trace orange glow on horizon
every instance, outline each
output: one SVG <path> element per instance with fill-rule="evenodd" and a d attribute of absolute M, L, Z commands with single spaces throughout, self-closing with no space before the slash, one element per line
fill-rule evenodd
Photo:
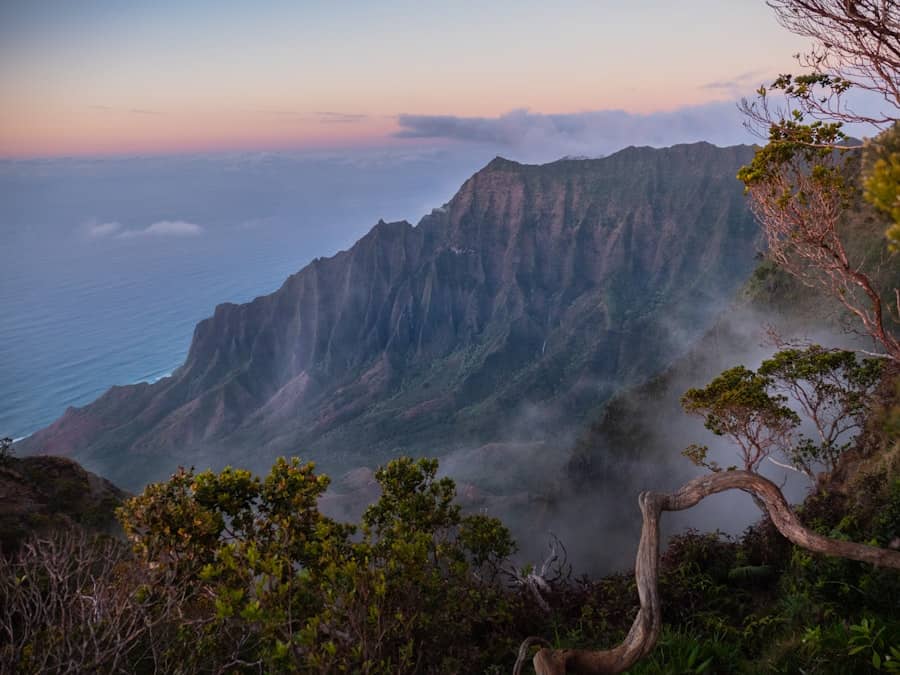
<path fill-rule="evenodd" d="M 164 107 L 128 107 L 40 105 L 21 105 L 9 107 L 0 114 L 0 157 L 12 158 L 128 154 L 161 154 L 208 151 L 335 148 L 353 146 L 368 146 L 389 141 L 398 129 L 397 112 L 381 111 L 372 114 L 297 112 L 297 102 L 284 101 L 248 110 L 224 111 L 182 106 L 177 112 L 167 112 Z M 616 109 L 636 114 L 647 114 L 730 99 L 698 90 L 694 96 L 676 87 L 659 86 L 604 97 L 605 101 L 591 101 L 588 96 L 568 104 L 544 91 L 527 105 L 517 106 L 537 113 L 554 114 Z M 417 106 L 411 100 L 399 101 L 401 112 L 416 115 L 438 115 L 451 114 L 462 117 L 498 117 L 512 110 L 497 100 L 477 99 L 468 105 L 460 105 L 462 99 L 457 99 L 453 113 L 447 113 L 450 94 Z"/>
<path fill-rule="evenodd" d="M 64 114 L 65 124 L 49 114 L 20 115 L 17 119 L 6 118 L 0 126 L 0 157 L 14 158 L 130 154 L 172 154 L 184 152 L 283 149 L 307 149 L 370 145 L 389 137 L 397 128 L 396 118 L 381 118 L 340 121 L 323 120 L 313 115 L 285 115 L 262 112 L 239 113 L 233 115 L 175 114 L 125 110 L 90 110 Z"/>
<path fill-rule="evenodd" d="M 411 13 L 407 1 L 389 0 L 377 3 L 217 3 L 207 0 L 172 5 L 141 0 L 125 3 L 20 2 L 2 4 L 0 27 L 0 156 L 45 156 L 272 148 L 317 148 L 393 142 L 399 114 L 494 118 L 522 108 L 541 115 L 613 110 L 645 114 L 748 96 L 771 74 L 791 71 L 793 54 L 808 49 L 804 41 L 781 28 L 766 3 L 713 1 L 619 3 L 576 0 L 557 6 L 533 0 L 498 0 L 493 3 L 426 3 Z"/>

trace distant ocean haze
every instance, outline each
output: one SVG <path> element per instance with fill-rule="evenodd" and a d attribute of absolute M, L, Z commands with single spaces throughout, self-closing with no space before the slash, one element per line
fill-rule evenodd
<path fill-rule="evenodd" d="M 67 407 L 87 404 L 113 385 L 156 380 L 172 372 L 186 357 L 195 324 L 222 302 L 242 302 L 273 291 L 314 257 L 330 255 L 351 244 L 380 218 L 416 220 L 448 197 L 485 157 L 441 152 L 404 153 L 372 151 L 329 155 L 252 154 L 165 158 L 159 157 L 90 160 L 72 159 L 0 162 L 0 436 L 21 438 L 53 422 Z"/>

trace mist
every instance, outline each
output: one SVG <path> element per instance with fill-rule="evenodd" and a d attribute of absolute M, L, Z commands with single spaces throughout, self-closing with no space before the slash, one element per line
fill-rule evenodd
<path fill-rule="evenodd" d="M 835 322 L 823 313 L 819 323 L 758 311 L 722 298 L 710 298 L 705 316 L 676 310 L 659 319 L 669 340 L 661 350 L 670 355 L 658 375 L 645 379 L 582 383 L 596 395 L 599 405 L 583 419 L 567 419 L 565 401 L 521 404 L 494 442 L 430 453 L 440 458 L 440 473 L 457 481 L 458 500 L 466 512 L 497 516 L 510 528 L 519 548 L 515 558 L 517 564 L 540 563 L 546 554 L 548 541 L 555 535 L 564 545 L 575 574 L 597 575 L 632 569 L 642 524 L 637 497 L 644 490 L 671 491 L 704 472 L 680 453 L 693 443 L 709 446 L 711 459 L 725 468 L 740 462 L 732 443 L 705 430 L 702 419 L 684 413 L 679 399 L 687 389 L 704 386 L 723 370 L 740 364 L 754 370 L 778 349 L 771 344 L 770 333 L 774 329 L 782 338 L 844 348 L 867 347 L 858 336 L 835 330 Z M 764 516 L 750 496 L 737 490 L 709 497 L 689 510 L 665 514 L 662 520 L 663 540 L 689 529 L 737 536 Z M 362 467 L 338 476 L 322 506 L 333 516 L 354 521 L 379 494 L 371 467 Z M 759 472 L 781 486 L 790 503 L 801 502 L 813 485 L 804 475 L 764 462 Z M 579 452 L 589 457 L 589 463 L 579 462 Z M 592 422 L 596 428 L 588 438 L 586 431 Z"/>
<path fill-rule="evenodd" d="M 69 406 L 90 402 L 111 385 L 157 380 L 184 361 L 194 325 L 222 301 L 242 302 L 273 290 L 310 260 L 349 246 L 379 218 L 414 221 L 449 199 L 462 182 L 499 150 L 514 157 L 522 150 L 514 135 L 445 147 L 338 153 L 244 153 L 204 156 L 40 160 L 0 163 L 0 243 L 10 255 L 0 271 L 0 298 L 6 311 L 0 318 L 0 383 L 6 405 L 0 413 L 0 434 L 19 438 L 52 421 Z M 631 568 L 640 525 L 637 496 L 644 489 L 671 490 L 701 472 L 679 453 L 690 443 L 709 444 L 714 459 L 726 467 L 734 462 L 732 449 L 682 412 L 678 399 L 687 388 L 701 386 L 726 367 L 741 364 L 754 368 L 775 349 L 764 345 L 764 325 L 782 320 L 729 306 L 730 298 L 714 292 L 654 317 L 668 338 L 658 368 L 670 367 L 663 391 L 642 392 L 642 379 L 627 371 L 620 381 L 579 381 L 577 394 L 597 401 L 589 416 L 572 418 L 566 400 L 524 404 L 510 415 L 494 442 L 466 447 L 434 448 L 444 474 L 457 480 L 462 506 L 500 517 L 513 529 L 523 563 L 541 560 L 551 531 L 564 542 L 577 572 L 598 573 Z M 735 493 L 714 496 L 687 512 L 666 515 L 662 524 L 668 535 L 690 527 L 738 534 L 761 516 L 749 496 Z M 341 519 L 353 520 L 378 494 L 371 465 L 337 473 L 322 508 Z M 616 424 L 628 431 L 618 437 L 600 436 L 590 450 L 590 467 L 573 462 L 573 448 L 611 395 L 621 406 Z M 826 345 L 847 345 L 848 336 L 811 325 L 789 326 L 784 335 L 804 336 Z M 800 500 L 808 488 L 807 479 L 766 464 L 765 473 L 784 486 L 790 500 Z M 573 138 L 590 138 L 564 134 L 546 146 L 556 153 Z M 41 330 L 50 320 L 67 327 L 65 333 Z M 175 470 L 152 459 L 154 476 Z M 263 474 L 269 467 L 258 462 L 248 467 Z M 87 466 L 102 474 L 104 466 Z"/>

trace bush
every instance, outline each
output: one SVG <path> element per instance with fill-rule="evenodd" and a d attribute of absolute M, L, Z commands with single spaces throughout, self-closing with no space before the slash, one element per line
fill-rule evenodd
<path fill-rule="evenodd" d="M 226 469 L 219 473 L 181 471 L 166 483 L 151 486 L 121 509 L 123 525 L 141 560 L 201 589 L 209 604 L 201 609 L 200 636 L 191 634 L 181 648 L 196 651 L 198 665 L 229 655 L 231 662 L 268 672 L 332 672 L 346 670 L 364 672 L 457 672 L 480 668 L 498 656 L 497 627 L 508 624 L 508 606 L 496 577 L 500 566 L 514 548 L 510 535 L 498 520 L 482 515 L 463 516 L 455 503 L 455 485 L 449 478 L 436 479 L 437 461 L 401 458 L 375 473 L 382 490 L 381 498 L 366 511 L 359 527 L 336 523 L 318 512 L 317 500 L 328 484 L 327 477 L 315 475 L 313 465 L 279 459 L 263 481 L 242 470 Z"/>

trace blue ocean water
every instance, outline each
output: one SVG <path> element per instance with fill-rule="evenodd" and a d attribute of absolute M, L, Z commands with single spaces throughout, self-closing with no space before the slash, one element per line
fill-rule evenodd
<path fill-rule="evenodd" d="M 23 437 L 50 423 L 70 407 L 87 404 L 113 385 L 160 379 L 184 361 L 195 324 L 222 302 L 243 302 L 277 289 L 285 278 L 317 256 L 330 255 L 350 245 L 380 218 L 415 220 L 445 201 L 486 157 L 435 151 L 410 153 L 393 150 L 323 154 L 244 154 L 183 157 L 145 157 L 89 160 L 67 159 L 0 162 L 0 436 Z"/>

